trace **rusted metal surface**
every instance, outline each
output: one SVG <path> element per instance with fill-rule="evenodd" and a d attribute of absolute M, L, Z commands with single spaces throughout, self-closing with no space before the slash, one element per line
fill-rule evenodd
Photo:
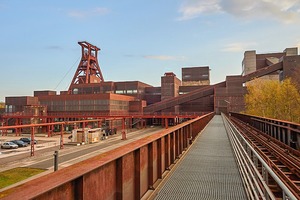
<path fill-rule="evenodd" d="M 134 152 L 132 152 L 128 154 L 124 156 L 123 156 L 117 160 L 117 177 L 119 181 L 117 181 L 117 199 L 134 199 L 134 173 L 135 173 L 134 169 L 135 169 L 134 165 L 134 161 L 135 155 L 134 157 Z"/>
<path fill-rule="evenodd" d="M 176 113 L 155 113 L 151 114 L 145 113 L 130 113 L 126 115 L 114 113 L 116 115 L 111 115 L 108 113 L 104 113 L 97 115 L 97 111 L 96 113 L 83 115 L 79 113 L 68 114 L 59 116 L 59 115 L 36 116 L 28 115 L 17 113 L 6 115 L 1 116 L 3 121 L 7 121 L 0 126 L 0 130 L 2 130 L 2 135 L 7 135 L 7 130 L 14 130 L 16 137 L 22 133 L 31 133 L 30 127 L 36 127 L 35 133 L 47 133 L 49 137 L 60 133 L 54 131 L 63 124 L 63 128 L 67 127 L 80 128 L 86 127 L 88 124 L 94 127 L 101 127 L 103 122 L 103 121 L 108 122 L 109 129 L 115 128 L 119 131 L 123 131 L 125 129 L 130 129 L 135 126 L 138 128 L 143 128 L 147 126 L 145 125 L 162 124 L 167 128 L 170 125 L 175 125 L 181 122 L 182 119 L 192 119 L 203 115 L 207 113 L 203 112 L 196 112 L 188 113 L 190 112 Z M 7 122 L 12 120 L 16 120 L 16 122 L 9 126 Z M 28 124 L 21 123 L 23 119 L 23 121 L 28 121 Z M 34 119 L 34 123 L 30 123 L 30 119 Z M 126 125 L 122 125 L 124 119 L 126 121 Z M 139 120 L 135 123 L 134 120 Z M 60 122 L 54 122 L 58 120 Z M 94 125 L 98 123 L 98 126 Z"/>
<path fill-rule="evenodd" d="M 300 199 L 300 151 L 296 150 L 289 146 L 281 142 L 269 135 L 257 129 L 242 121 L 237 119 L 235 114 L 235 117 L 230 117 L 231 120 L 242 134 L 256 150 L 264 160 L 268 163 L 270 168 L 274 171 L 297 198 Z M 278 186 L 276 187 L 272 187 L 275 197 L 278 192 Z M 271 184 L 272 184 L 272 180 L 266 180 Z"/>
<path fill-rule="evenodd" d="M 105 118 L 133 118 L 131 117 L 138 118 L 172 118 L 176 116 L 180 118 L 195 118 L 204 114 L 210 113 L 208 112 L 182 112 L 178 113 L 174 112 L 168 112 L 140 113 L 130 113 L 130 112 L 125 114 L 123 113 L 113 112 L 109 113 L 103 112 L 98 112 L 94 111 L 96 112 L 88 112 L 84 114 L 78 112 L 78 113 L 74 112 L 66 113 L 49 113 L 49 115 L 45 116 L 36 116 L 20 114 L 3 114 L 1 117 L 5 119 L 18 118 L 40 118 L 42 119 L 47 118 L 51 119 L 56 118 Z"/>
<path fill-rule="evenodd" d="M 279 141 L 297 150 L 300 150 L 300 124 L 295 123 L 286 121 L 256 116 L 243 114 L 239 113 L 231 113 L 230 112 L 231 116 L 235 117 L 244 122 L 245 122 L 259 130 L 265 133 Z"/>
<path fill-rule="evenodd" d="M 188 143 L 191 130 L 193 135 L 200 132 L 213 116 L 214 112 L 200 117 L 196 118 L 173 127 L 170 127 L 156 134 L 152 135 L 102 154 L 68 167 L 28 182 L 18 187 L 12 188 L 0 193 L 0 196 L 4 199 L 17 199 L 21 196 L 24 199 L 139 199 L 161 178 L 163 174 L 175 160 L 171 156 L 177 155 L 176 151 L 181 145 L 184 149 L 190 145 Z M 178 142 L 180 137 L 176 137 L 176 131 L 183 136 Z"/>
<path fill-rule="evenodd" d="M 31 127 L 31 140 L 30 144 L 31 148 L 31 156 L 34 156 L 34 127 Z"/>
<path fill-rule="evenodd" d="M 104 79 L 101 71 L 100 68 L 97 57 L 99 49 L 101 48 L 99 48 L 85 41 L 81 41 L 83 42 L 78 42 L 82 49 L 82 55 L 81 60 L 75 73 L 68 91 L 69 94 L 77 94 L 79 89 L 75 87 L 79 84 L 99 83 L 104 82 Z"/>
<path fill-rule="evenodd" d="M 140 148 L 140 161 L 139 159 L 140 167 L 139 165 L 140 171 L 140 197 L 144 195 L 147 192 L 149 184 L 149 176 L 148 171 L 149 164 L 148 153 L 150 144 L 145 146 L 144 146 Z"/>
<path fill-rule="evenodd" d="M 275 183 L 282 189 L 282 195 L 283 199 L 295 199 L 293 194 L 289 191 L 278 177 L 263 159 L 256 151 L 251 145 L 242 135 L 229 119 L 223 115 L 222 115 L 225 127 L 234 152 L 235 157 L 238 164 L 240 173 L 245 187 L 245 191 L 249 199 L 276 199 L 273 193 L 268 185 L 269 177 L 270 176 L 274 179 Z"/>
<path fill-rule="evenodd" d="M 4 118 L 7 120 L 12 119 L 16 119 L 15 125 L 9 126 L 0 126 L 0 130 L 2 130 L 2 135 L 7 135 L 7 130 L 15 130 L 15 135 L 17 136 L 21 134 L 22 129 L 27 128 L 30 133 L 32 138 L 34 138 L 35 133 L 41 133 L 37 130 L 43 130 L 43 133 L 48 133 L 48 137 L 53 136 L 54 132 L 54 126 L 59 127 L 60 133 L 56 133 L 60 135 L 60 149 L 64 149 L 63 142 L 63 138 L 64 130 L 66 126 L 80 127 L 84 128 L 88 126 L 88 123 L 97 123 L 99 128 L 103 121 L 109 121 L 109 126 L 111 130 L 112 128 L 113 122 L 121 121 L 121 124 L 115 123 L 113 127 L 117 130 L 121 130 L 122 134 L 122 139 L 126 140 L 126 129 L 130 129 L 133 127 L 132 123 L 134 119 L 140 119 L 140 127 L 144 128 L 146 125 L 146 119 L 159 119 L 166 128 L 168 128 L 170 124 L 174 125 L 179 123 L 179 119 L 186 119 L 195 118 L 204 114 L 205 113 L 182 113 L 177 115 L 177 113 L 158 113 L 154 115 L 138 113 L 130 113 L 133 115 L 92 115 L 94 116 L 87 115 L 63 116 L 30 116 L 14 113 L 17 115 L 6 115 Z M 26 119 L 30 119 L 35 118 L 39 122 L 43 123 L 21 124 L 20 121 L 21 118 Z M 31 156 L 34 156 L 34 146 L 35 145 L 31 144 Z M 61 121 L 58 122 L 54 122 L 57 118 Z M 36 129 L 32 129 L 33 126 Z M 85 140 L 83 137 L 83 141 Z"/>

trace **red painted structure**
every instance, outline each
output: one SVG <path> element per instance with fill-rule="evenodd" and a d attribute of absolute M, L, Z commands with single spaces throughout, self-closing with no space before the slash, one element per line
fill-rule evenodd
<path fill-rule="evenodd" d="M 12 125 L 27 124 L 28 120 L 21 120 L 23 113 L 27 114 L 32 112 L 33 117 L 41 116 L 40 119 L 53 118 L 53 114 L 61 118 L 65 118 L 65 116 L 77 115 L 78 119 L 87 116 L 111 116 L 117 113 L 121 115 L 130 115 L 135 112 L 140 116 L 140 113 L 153 114 L 160 113 L 162 116 L 169 112 L 173 112 L 175 116 L 187 112 L 214 112 L 218 113 L 237 112 L 243 111 L 245 105 L 243 96 L 247 93 L 246 87 L 242 84 L 256 78 L 271 74 L 280 72 L 283 78 L 290 77 L 295 78 L 300 72 L 300 56 L 298 55 L 283 53 L 276 54 L 278 62 L 273 62 L 269 59 L 262 59 L 258 58 L 256 71 L 246 75 L 227 76 L 225 81 L 212 85 L 208 85 L 210 76 L 209 67 L 195 67 L 182 69 L 183 81 L 179 80 L 174 73 L 170 72 L 161 77 L 161 87 L 156 87 L 137 81 L 112 82 L 112 81 L 105 82 L 101 72 L 97 58 L 97 53 L 101 49 L 85 41 L 79 43 L 82 49 L 82 57 L 71 83 L 68 91 L 61 91 L 59 95 L 54 91 L 34 91 L 34 97 L 6 97 L 6 112 L 16 114 L 6 121 L 6 125 Z M 40 123 L 38 120 L 30 123 Z M 52 121 L 44 120 L 43 123 Z M 15 130 L 19 134 L 19 130 Z"/>
<path fill-rule="evenodd" d="M 300 150 L 300 124 L 295 123 L 286 121 L 268 118 L 266 118 L 258 116 L 249 115 L 238 113 L 230 113 L 231 116 L 236 118 L 263 132 L 286 145 L 287 145 L 295 149 Z"/>
<path fill-rule="evenodd" d="M 180 115 L 176 115 L 173 113 L 167 113 L 164 115 L 159 114 L 155 115 L 155 114 L 150 115 L 145 114 L 131 113 L 133 115 L 110 115 L 102 113 L 95 113 L 91 115 L 82 116 L 81 114 L 73 115 L 74 113 L 69 115 L 59 116 L 40 116 L 34 117 L 31 115 L 16 115 L 18 116 L 5 115 L 2 117 L 6 120 L 12 119 L 12 117 L 16 117 L 16 124 L 11 126 L 0 126 L 0 130 L 2 131 L 2 136 L 8 136 L 8 130 L 14 130 L 16 136 L 21 136 L 20 132 L 24 132 L 25 128 L 30 132 L 30 136 L 34 139 L 37 128 L 44 130 L 48 135 L 50 137 L 57 134 L 61 134 L 60 147 L 63 150 L 63 135 L 65 131 L 65 126 L 72 126 L 74 129 L 79 127 L 84 128 L 88 126 L 88 124 L 94 124 L 91 126 L 101 127 L 103 122 L 108 121 L 113 122 L 120 121 L 120 127 L 116 126 L 114 128 L 121 131 L 122 135 L 122 139 L 126 139 L 126 130 L 131 129 L 134 124 L 134 119 L 139 119 L 139 121 L 135 123 L 140 123 L 140 128 L 144 128 L 146 126 L 143 120 L 158 120 L 163 127 L 168 128 L 170 118 L 175 124 L 173 125 L 179 124 L 179 119 L 191 119 L 196 118 L 205 114 L 206 113 L 183 113 Z M 18 124 L 25 119 L 33 119 L 37 121 L 46 121 L 46 123 L 30 124 Z M 32 141 L 31 146 L 31 156 L 34 156 L 34 145 Z M 54 127 L 57 127 L 58 125 L 59 132 L 54 132 Z M 58 122 L 54 122 L 57 118 L 62 119 Z"/>
<path fill-rule="evenodd" d="M 91 118 L 99 124 L 103 120 L 118 121 L 123 134 L 123 139 L 127 139 L 124 129 L 136 123 L 135 120 L 139 120 L 144 127 L 144 120 L 155 121 L 166 127 L 165 131 L 116 149 L 106 154 L 100 155 L 83 162 L 29 182 L 20 187 L 6 191 L 7 193 L 14 192 L 5 199 L 12 199 L 22 197 L 26 199 L 42 199 L 46 198 L 77 199 L 139 199 L 161 179 L 163 175 L 181 154 L 189 145 L 190 139 L 194 138 L 199 132 L 206 125 L 213 115 L 211 114 L 198 118 L 199 112 L 208 111 L 224 112 L 233 111 L 240 112 L 243 108 L 243 96 L 246 92 L 243 83 L 262 76 L 282 70 L 284 78 L 292 75 L 289 71 L 299 71 L 300 56 L 284 57 L 281 62 L 265 67 L 244 76 L 227 76 L 225 81 L 214 85 L 200 86 L 180 86 L 180 80 L 172 73 L 166 73 L 162 80 L 162 87 L 154 87 L 137 81 L 131 82 L 105 82 L 97 60 L 97 52 L 101 49 L 86 42 L 78 42 L 82 49 L 82 57 L 68 91 L 62 91 L 58 96 L 55 91 L 36 91 L 33 97 L 25 97 L 7 100 L 13 100 L 7 107 L 14 112 L 2 116 L 7 125 L 11 121 L 16 126 L 0 127 L 4 130 L 2 134 L 7 134 L 6 129 L 14 129 L 17 136 L 21 133 L 23 128 L 30 128 L 32 139 L 38 127 L 44 127 L 49 136 L 53 135 L 54 126 L 60 126 L 60 134 L 63 139 L 64 125 L 82 123 L 78 126 L 86 127 Z M 23 112 L 23 106 L 36 109 L 38 113 Z M 180 119 L 190 119 L 197 118 L 169 128 L 169 124 L 176 125 Z M 36 120 L 34 124 L 23 125 L 26 119 L 29 123 L 32 118 Z M 266 126 L 267 130 L 272 129 L 274 122 L 268 122 Z M 198 113 L 186 113 L 187 110 L 194 110 Z M 276 129 L 281 130 L 283 124 L 279 124 Z M 34 155 L 34 147 L 32 143 L 31 155 Z M 179 96 L 181 87 L 184 94 Z M 189 83 L 196 80 L 188 79 Z M 293 127 L 287 130 L 293 131 Z M 298 134 L 297 143 L 299 144 Z"/>
<path fill-rule="evenodd" d="M 99 83 L 104 82 L 104 79 L 97 59 L 97 55 L 100 48 L 97 47 L 85 41 L 81 42 L 77 42 L 82 48 L 82 55 L 81 60 L 75 73 L 68 91 L 69 94 L 72 93 L 72 90 L 76 89 L 76 85 L 80 84 Z"/>
<path fill-rule="evenodd" d="M 147 191 L 153 189 L 165 175 L 168 170 L 180 156 L 189 146 L 192 141 L 208 123 L 215 114 L 211 113 L 188 121 L 155 134 L 102 154 L 44 176 L 25 183 L 20 186 L 6 190 L 0 194 L 5 199 L 17 199 L 21 197 L 24 199 L 82 199 L 124 199 L 128 200 L 133 199 L 139 199 L 145 195 Z"/>

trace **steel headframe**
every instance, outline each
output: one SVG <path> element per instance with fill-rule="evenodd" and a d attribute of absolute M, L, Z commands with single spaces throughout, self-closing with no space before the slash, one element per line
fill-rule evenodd
<path fill-rule="evenodd" d="M 81 60 L 75 73 L 69 88 L 68 92 L 70 93 L 73 88 L 78 84 L 99 83 L 104 81 L 104 80 L 98 61 L 97 56 L 100 49 L 100 48 L 97 47 L 85 41 L 78 42 L 78 43 L 82 48 L 82 55 Z"/>

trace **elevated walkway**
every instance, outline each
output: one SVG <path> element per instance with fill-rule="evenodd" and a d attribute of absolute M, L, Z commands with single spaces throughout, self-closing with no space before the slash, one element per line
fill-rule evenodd
<path fill-rule="evenodd" d="M 215 94 L 214 93 L 214 88 L 220 87 L 224 87 L 226 86 L 226 82 L 225 81 L 219 83 L 198 89 L 195 90 L 188 93 L 162 101 L 150 105 L 143 108 L 144 113 L 152 113 L 156 112 L 179 105 L 185 103 L 201 98 Z"/>
<path fill-rule="evenodd" d="M 215 89 L 221 87 L 228 87 L 227 82 L 228 81 L 224 81 L 219 83 L 198 89 L 197 89 L 186 94 L 185 94 L 155 103 L 147 106 L 143 108 L 143 112 L 148 114 L 151 113 L 159 112 L 165 109 L 166 109 L 179 105 L 199 99 L 212 95 L 215 95 Z M 279 70 L 283 69 L 283 65 L 282 62 L 281 62 L 263 68 L 246 75 L 243 76 L 238 80 L 241 84 L 251 80 L 257 78 L 270 74 Z"/>
<path fill-rule="evenodd" d="M 184 158 L 175 167 L 174 172 L 171 172 L 169 177 L 158 187 L 158 191 L 153 194 L 153 198 L 160 200 L 161 199 L 218 199 L 222 200 L 229 199 L 247 199 L 247 198 L 239 172 L 233 153 L 221 116 L 217 114 L 208 125 L 203 132 L 195 141 L 191 148 Z"/>

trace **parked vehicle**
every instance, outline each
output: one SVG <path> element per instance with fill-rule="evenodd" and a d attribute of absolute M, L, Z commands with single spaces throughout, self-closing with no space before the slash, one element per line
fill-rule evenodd
<path fill-rule="evenodd" d="M 20 140 L 28 144 L 32 143 L 31 142 L 31 138 L 20 138 Z M 37 144 L 37 140 L 34 139 L 34 144 Z"/>
<path fill-rule="evenodd" d="M 18 145 L 18 147 L 25 147 L 29 145 L 21 140 L 13 140 L 10 142 L 12 142 Z"/>
<path fill-rule="evenodd" d="M 14 144 L 16 143 L 10 142 L 4 142 L 1 146 L 1 148 L 6 149 L 14 149 L 18 148 L 18 145 Z"/>

